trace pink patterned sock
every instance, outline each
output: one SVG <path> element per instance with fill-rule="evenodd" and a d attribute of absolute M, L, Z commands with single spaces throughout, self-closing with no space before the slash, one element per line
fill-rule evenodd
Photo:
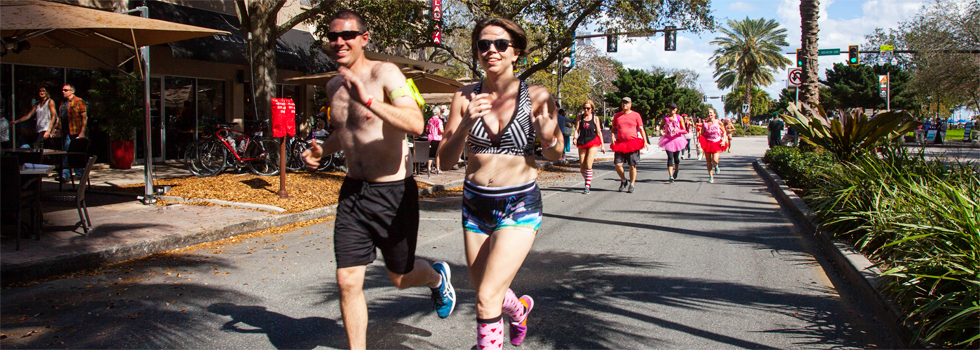
<path fill-rule="evenodd" d="M 587 187 L 591 187 L 592 180 L 593 176 L 593 171 L 592 169 L 588 169 L 587 171 L 586 169 L 585 180 L 585 186 Z"/>
<path fill-rule="evenodd" d="M 526 316 L 526 311 L 524 305 L 519 300 L 514 292 L 508 288 L 505 294 L 505 297 L 503 301 L 502 308 L 503 312 L 509 316 L 512 322 L 521 323 Z"/>
<path fill-rule="evenodd" d="M 504 336 L 503 331 L 504 327 L 502 315 L 492 319 L 477 319 L 478 326 L 477 332 L 478 338 L 477 340 L 478 350 L 488 350 L 501 349 L 504 341 Z"/>

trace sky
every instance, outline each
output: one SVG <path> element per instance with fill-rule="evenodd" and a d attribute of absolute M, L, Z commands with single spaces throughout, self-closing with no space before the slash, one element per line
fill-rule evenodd
<path fill-rule="evenodd" d="M 913 17 L 927 0 L 821 0 L 819 6 L 819 35 L 818 44 L 821 49 L 840 48 L 843 54 L 839 56 L 819 56 L 820 78 L 825 78 L 825 71 L 837 63 L 844 63 L 847 58 L 847 46 L 865 44 L 865 35 L 873 33 L 875 28 L 897 28 L 899 23 Z M 721 34 L 715 32 L 703 32 L 699 35 L 688 32 L 679 32 L 677 36 L 677 52 L 665 52 L 663 34 L 648 38 L 638 38 L 630 44 L 620 37 L 618 52 L 608 54 L 631 69 L 649 69 L 654 66 L 682 69 L 692 69 L 700 75 L 698 81 L 704 93 L 709 97 L 720 96 L 728 92 L 718 89 L 713 78 L 713 68 L 708 62 L 716 47 L 709 42 Z M 728 20 L 753 19 L 763 18 L 777 20 L 787 31 L 787 41 L 790 45 L 783 52 L 793 52 L 800 47 L 801 30 L 800 25 L 799 0 L 712 0 L 711 5 L 717 24 L 724 25 Z M 775 100 L 786 83 L 787 70 L 776 73 L 776 83 L 763 88 Z M 592 44 L 604 52 L 606 43 L 604 38 L 592 39 Z M 719 99 L 708 99 L 719 112 L 723 113 L 723 105 Z M 786 54 L 787 59 L 795 60 L 795 54 Z"/>

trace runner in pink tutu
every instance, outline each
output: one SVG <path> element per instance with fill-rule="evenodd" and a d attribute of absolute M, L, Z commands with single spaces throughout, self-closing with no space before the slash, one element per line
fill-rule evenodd
<path fill-rule="evenodd" d="M 664 130 L 664 134 L 660 139 L 658 145 L 666 150 L 667 156 L 668 182 L 673 183 L 679 172 L 680 152 L 687 147 L 688 141 L 684 135 L 688 133 L 686 121 L 677 114 L 678 109 L 676 103 L 671 103 L 668 107 L 669 111 L 668 115 L 664 117 L 661 123 L 661 129 Z"/>
<path fill-rule="evenodd" d="M 706 163 L 709 176 L 709 183 L 713 183 L 713 176 L 717 171 L 717 166 L 719 161 L 720 153 L 726 150 L 727 146 L 727 134 L 726 130 L 716 117 L 716 112 L 713 107 L 708 107 L 708 113 L 707 117 L 701 126 L 702 130 L 699 141 L 706 156 Z"/>

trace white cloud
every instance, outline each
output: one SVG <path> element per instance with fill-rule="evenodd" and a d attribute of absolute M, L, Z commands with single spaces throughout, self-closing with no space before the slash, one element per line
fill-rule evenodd
<path fill-rule="evenodd" d="M 754 11 L 756 10 L 756 8 L 750 4 L 743 2 L 739 1 L 734 3 L 733 3 L 728 6 L 727 9 L 731 11 L 745 12 Z"/>

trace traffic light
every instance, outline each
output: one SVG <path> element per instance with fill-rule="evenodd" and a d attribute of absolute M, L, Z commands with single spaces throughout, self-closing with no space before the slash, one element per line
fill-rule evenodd
<path fill-rule="evenodd" d="M 796 66 L 799 67 L 803 67 L 803 56 L 801 50 L 802 49 L 797 49 L 796 52 Z"/>
<path fill-rule="evenodd" d="M 676 35 L 677 31 L 675 26 L 666 26 L 664 30 L 665 42 L 665 51 L 676 51 Z"/>
<path fill-rule="evenodd" d="M 608 35 L 606 36 L 607 42 L 607 52 L 612 53 L 614 53 L 618 51 L 618 36 L 612 35 Z"/>
<path fill-rule="evenodd" d="M 852 66 L 855 66 L 860 64 L 859 59 L 859 46 L 855 45 L 850 45 L 848 49 L 848 64 Z"/>
<path fill-rule="evenodd" d="M 721 98 L 721 102 L 723 102 L 724 104 L 725 100 L 725 95 L 722 95 Z"/>

